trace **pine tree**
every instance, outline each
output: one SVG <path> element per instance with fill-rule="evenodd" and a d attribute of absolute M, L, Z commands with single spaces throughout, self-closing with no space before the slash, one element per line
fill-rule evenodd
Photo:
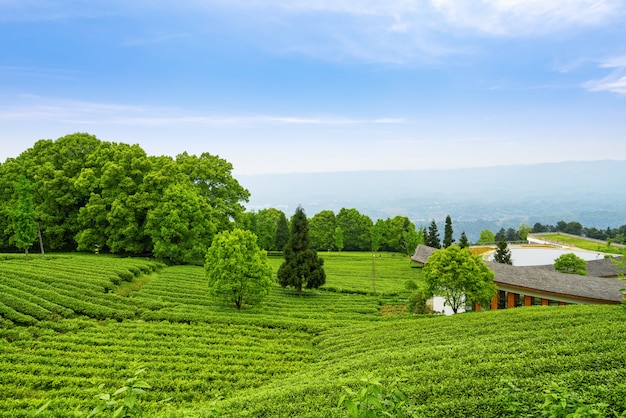
<path fill-rule="evenodd" d="M 447 215 L 446 219 L 445 220 L 444 237 L 443 242 L 443 247 L 446 248 L 453 244 L 455 241 L 453 238 L 453 234 L 452 223 L 450 215 Z"/>
<path fill-rule="evenodd" d="M 512 265 L 511 253 L 508 247 L 507 241 L 504 239 L 500 239 L 497 244 L 497 248 L 494 257 L 494 261 L 503 264 L 507 264 Z"/>
<path fill-rule="evenodd" d="M 468 248 L 470 245 L 469 241 L 464 231 L 463 231 L 460 238 L 459 245 L 462 248 Z"/>
<path fill-rule="evenodd" d="M 426 245 L 427 245 L 434 248 L 441 248 L 441 244 L 438 229 L 435 220 L 433 219 L 428 229 L 428 232 L 426 241 Z"/>
<path fill-rule="evenodd" d="M 284 249 L 284 256 L 285 260 L 281 265 L 277 273 L 278 281 L 282 287 L 293 286 L 301 296 L 303 287 L 308 289 L 317 288 L 325 284 L 326 275 L 323 266 L 323 260 L 318 256 L 316 251 L 310 248 L 307 219 L 303 209 L 298 207 L 292 219 L 290 237 L 288 242 Z"/>

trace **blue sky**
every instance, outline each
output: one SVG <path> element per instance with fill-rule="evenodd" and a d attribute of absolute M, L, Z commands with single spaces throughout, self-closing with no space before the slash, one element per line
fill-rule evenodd
<path fill-rule="evenodd" d="M 18 155 L 39 139 L 54 139 L 73 132 L 88 132 L 103 140 L 139 144 L 151 155 L 211 152 L 232 162 L 235 174 L 472 167 L 572 160 L 626 159 L 626 3 L 619 0 L 385 0 L 179 0 L 175 2 L 152 0 L 0 0 L 0 161 Z"/>

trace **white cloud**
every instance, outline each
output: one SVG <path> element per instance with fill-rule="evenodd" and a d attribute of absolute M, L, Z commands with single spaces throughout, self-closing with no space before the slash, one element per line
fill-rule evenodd
<path fill-rule="evenodd" d="M 613 0 L 563 0 L 559 1 L 539 0 L 493 0 L 471 1 L 445 0 L 430 0 L 433 5 L 445 18 L 453 26 L 462 27 L 476 30 L 483 33 L 491 35 L 525 36 L 532 35 L 543 35 L 581 26 L 595 26 L 614 19 L 619 15 L 623 15 L 623 3 Z"/>
<path fill-rule="evenodd" d="M 587 90 L 595 92 L 609 92 L 626 95 L 626 76 L 624 75 L 626 72 L 626 56 L 617 56 L 604 60 L 599 64 L 599 68 L 604 68 L 612 70 L 610 74 L 603 78 L 598 80 L 591 80 L 581 85 Z"/>
<path fill-rule="evenodd" d="M 48 98 L 32 95 L 23 95 L 13 98 L 3 98 L 4 105 L 0 107 L 0 120 L 14 120 L 38 122 L 43 121 L 50 121 L 89 125 L 98 124 L 106 124 L 144 126 L 152 126 L 199 125 L 206 126 L 275 124 L 282 125 L 320 125 L 337 126 L 341 125 L 400 124 L 407 122 L 404 118 L 395 118 L 387 117 L 364 119 L 339 116 L 322 116 L 318 117 L 304 116 L 270 115 L 204 115 L 184 109 L 164 108 L 108 103 L 102 103 L 74 100 Z"/>
<path fill-rule="evenodd" d="M 626 68 L 626 56 L 620 56 L 618 57 L 609 58 L 600 64 L 600 68 Z"/>
<path fill-rule="evenodd" d="M 599 80 L 594 80 L 584 83 L 583 87 L 590 91 L 596 91 L 594 92 L 605 91 L 620 94 L 626 95 L 626 76 L 609 76 Z"/>

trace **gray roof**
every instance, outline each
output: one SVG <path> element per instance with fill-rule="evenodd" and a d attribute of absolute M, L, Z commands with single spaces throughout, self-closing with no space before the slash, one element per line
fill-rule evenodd
<path fill-rule="evenodd" d="M 613 260 L 617 261 L 621 261 L 622 257 L 616 257 L 612 258 L 602 258 L 595 260 L 587 261 L 587 271 L 589 276 L 604 277 L 617 277 L 624 274 L 626 271 L 622 268 L 618 267 Z"/>
<path fill-rule="evenodd" d="M 437 250 L 436 248 L 421 244 L 419 244 L 416 249 L 414 255 L 410 257 L 412 261 L 424 265 L 428 259 L 433 252 Z"/>
<path fill-rule="evenodd" d="M 592 301 L 611 303 L 620 303 L 623 297 L 622 290 L 626 285 L 621 279 L 578 275 L 560 273 L 551 266 L 514 266 L 492 262 L 486 262 L 495 274 L 494 281 L 496 285 L 500 284 L 521 289 L 534 290 L 544 293 L 555 295 L 559 295 Z"/>

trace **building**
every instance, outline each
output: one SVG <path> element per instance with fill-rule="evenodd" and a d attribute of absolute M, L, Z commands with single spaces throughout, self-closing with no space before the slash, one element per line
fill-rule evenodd
<path fill-rule="evenodd" d="M 488 309 L 503 309 L 521 306 L 544 305 L 586 304 L 620 304 L 624 296 L 623 290 L 626 286 L 624 282 L 617 278 L 624 275 L 624 270 L 616 265 L 611 259 L 602 257 L 598 259 L 587 262 L 588 276 L 560 273 L 552 265 L 536 266 L 514 266 L 490 261 L 486 263 L 494 273 L 494 282 L 499 290 L 489 307 L 474 306 L 475 310 Z M 410 260 L 422 266 L 436 249 L 419 244 Z"/>

